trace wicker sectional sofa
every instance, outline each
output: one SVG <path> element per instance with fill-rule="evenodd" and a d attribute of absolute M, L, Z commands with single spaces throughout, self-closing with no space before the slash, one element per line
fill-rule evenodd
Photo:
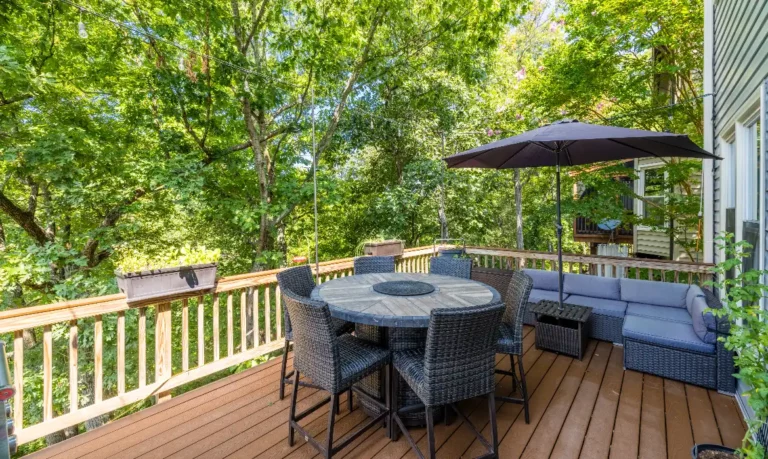
<path fill-rule="evenodd" d="M 586 329 L 590 337 L 623 345 L 625 368 L 703 386 L 727 393 L 735 393 L 736 384 L 732 352 L 728 351 L 719 337 L 727 335 L 730 323 L 704 311 L 722 307 L 718 299 L 709 291 L 694 285 L 627 279 L 619 279 L 565 273 L 563 289 L 565 302 L 594 308 Z M 527 269 L 525 273 L 533 278 L 534 284 L 529 299 L 529 304 L 545 300 L 558 300 L 557 272 Z M 525 323 L 536 326 L 535 318 L 529 311 L 525 318 Z"/>

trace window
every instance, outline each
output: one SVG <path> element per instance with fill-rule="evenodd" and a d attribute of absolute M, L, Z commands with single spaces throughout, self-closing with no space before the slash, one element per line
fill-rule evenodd
<path fill-rule="evenodd" d="M 663 226 L 665 223 L 664 211 L 665 195 L 665 176 L 664 171 L 660 168 L 654 168 L 652 169 L 645 169 L 642 174 L 642 185 L 641 193 L 644 198 L 642 214 L 645 220 L 645 224 L 649 226 Z"/>

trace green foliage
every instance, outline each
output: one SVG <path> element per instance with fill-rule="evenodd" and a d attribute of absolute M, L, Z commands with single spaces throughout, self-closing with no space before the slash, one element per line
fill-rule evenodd
<path fill-rule="evenodd" d="M 733 324 L 725 341 L 726 348 L 735 352 L 735 363 L 739 370 L 736 376 L 750 388 L 747 392 L 748 402 L 755 414 L 755 420 L 751 423 L 742 447 L 743 456 L 750 458 L 763 458 L 765 453 L 763 446 L 753 440 L 753 434 L 768 421 L 768 359 L 768 317 L 760 302 L 768 292 L 768 285 L 763 283 L 768 271 L 762 270 L 742 271 L 742 262 L 750 253 L 751 245 L 745 241 L 733 242 L 733 234 L 725 234 L 718 237 L 717 242 L 718 248 L 724 251 L 726 258 L 713 269 L 717 280 L 710 283 L 721 292 L 723 309 L 711 311 L 721 317 L 725 317 Z"/>
<path fill-rule="evenodd" d="M 175 247 L 171 247 L 159 253 L 151 255 L 136 252 L 129 249 L 120 253 L 117 265 L 119 270 L 123 273 L 129 273 L 164 268 L 164 267 L 183 266 L 210 263 L 215 263 L 220 259 L 221 253 L 221 249 L 208 249 L 204 246 L 192 247 L 189 243 L 179 248 Z"/>

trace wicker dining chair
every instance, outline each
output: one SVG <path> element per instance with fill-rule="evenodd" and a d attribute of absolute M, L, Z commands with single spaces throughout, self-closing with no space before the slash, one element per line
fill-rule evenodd
<path fill-rule="evenodd" d="M 355 275 L 377 273 L 388 273 L 395 272 L 395 256 L 363 256 L 361 257 L 356 257 L 353 262 Z"/>
<path fill-rule="evenodd" d="M 433 274 L 444 275 L 462 278 L 466 279 L 470 279 L 472 271 L 472 259 L 468 258 L 458 258 L 443 256 L 445 257 L 432 257 L 430 260 L 430 273 Z"/>
<path fill-rule="evenodd" d="M 434 421 L 434 408 L 441 406 L 450 407 L 470 428 L 478 439 L 488 450 L 486 457 L 498 457 L 498 441 L 494 392 L 495 382 L 494 374 L 496 347 L 498 333 L 489 333 L 488 330 L 498 330 L 504 313 L 504 303 L 498 302 L 475 307 L 434 309 L 431 313 L 425 349 L 394 352 L 392 359 L 394 369 L 392 395 L 392 407 L 398 407 L 398 374 L 402 376 L 423 404 L 407 406 L 393 410 L 393 438 L 397 436 L 397 427 L 402 431 L 411 447 L 420 458 L 424 457 L 405 427 L 400 416 L 425 408 L 426 417 L 429 457 L 435 458 Z M 479 396 L 487 396 L 491 428 L 491 442 L 484 438 L 470 421 L 456 407 L 455 403 Z"/>
<path fill-rule="evenodd" d="M 302 297 L 309 298 L 316 284 L 309 264 L 297 267 L 287 269 L 278 273 L 276 277 L 280 288 L 283 292 L 290 291 Z M 285 385 L 292 383 L 293 371 L 286 373 L 287 367 L 287 358 L 290 346 L 293 339 L 293 332 L 292 325 L 288 311 L 284 304 L 283 310 L 285 331 L 285 339 L 284 352 L 282 357 L 281 372 L 281 377 L 279 387 L 279 398 L 282 400 L 285 396 Z M 352 331 L 355 327 L 352 323 L 344 321 L 340 319 L 332 318 L 333 329 L 338 336 Z M 352 400 L 350 396 L 348 404 L 351 412 L 352 406 Z"/>
<path fill-rule="evenodd" d="M 385 368 L 385 382 L 391 377 L 390 354 L 389 350 L 348 334 L 337 336 L 327 303 L 299 296 L 289 290 L 282 293 L 292 319 L 294 335 L 294 375 L 289 416 L 289 446 L 294 446 L 294 435 L 296 431 L 326 458 L 331 457 L 370 428 L 384 421 L 389 423 L 390 407 L 389 392 L 385 391 L 384 401 L 377 399 L 352 386 L 372 372 Z M 363 427 L 345 437 L 334 446 L 334 425 L 337 412 L 332 408 L 338 405 L 339 395 L 348 390 L 353 390 L 363 399 L 377 407 L 379 414 L 370 419 Z M 300 376 L 308 377 L 314 386 L 330 393 L 330 397 L 297 414 L 296 409 Z M 326 440 L 321 445 L 299 422 L 330 401 Z"/>
<path fill-rule="evenodd" d="M 529 402 L 523 360 L 523 322 L 529 297 L 533 284 L 532 278 L 521 271 L 515 271 L 511 277 L 505 298 L 506 306 L 500 330 L 500 336 L 496 348 L 497 353 L 508 354 L 510 361 L 510 371 L 496 368 L 496 373 L 512 377 L 514 387 L 519 390 L 521 397 L 515 398 L 508 396 L 497 396 L 498 399 L 507 402 L 523 404 L 526 424 L 529 424 Z M 520 374 L 518 379 L 515 370 L 515 355 L 517 359 L 517 364 Z"/>

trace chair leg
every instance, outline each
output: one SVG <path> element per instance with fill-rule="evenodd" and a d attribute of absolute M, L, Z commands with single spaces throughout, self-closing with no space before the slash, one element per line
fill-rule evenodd
<path fill-rule="evenodd" d="M 518 356 L 518 366 L 520 374 L 521 385 L 523 402 L 524 405 L 525 419 L 526 424 L 529 424 L 529 399 L 527 391 L 526 379 L 524 371 L 524 368 L 522 356 Z"/>
<path fill-rule="evenodd" d="M 298 388 L 299 376 L 300 376 L 298 371 L 294 372 L 293 390 L 291 396 L 291 402 L 289 416 L 289 446 L 293 448 L 294 442 L 294 432 L 293 422 L 295 421 L 296 413 L 297 396 Z"/>
<path fill-rule="evenodd" d="M 428 439 L 428 443 L 429 459 L 435 459 L 436 455 L 435 447 L 434 428 L 433 407 L 429 406 L 425 409 L 426 413 L 427 433 Z"/>
<path fill-rule="evenodd" d="M 389 423 L 390 423 L 389 439 L 393 441 L 398 441 L 399 430 L 400 428 L 397 422 L 395 422 L 394 418 L 398 411 L 399 405 L 399 401 L 398 397 L 399 393 L 399 374 L 390 363 L 392 369 L 390 385 L 390 397 L 391 402 Z"/>
<path fill-rule="evenodd" d="M 491 440 L 492 449 L 491 454 L 492 452 L 493 457 L 498 457 L 498 442 L 497 421 L 496 417 L 495 394 L 492 392 L 488 394 L 488 403 L 489 413 L 491 428 L 491 432 L 492 442 Z"/>
<path fill-rule="evenodd" d="M 280 400 L 284 399 L 285 395 L 285 384 L 287 365 L 287 356 L 289 349 L 290 342 L 286 338 L 285 342 L 284 351 L 282 358 L 281 370 L 279 388 L 279 396 Z"/>
<path fill-rule="evenodd" d="M 333 409 L 329 409 L 329 419 L 327 436 L 325 456 L 327 459 L 331 458 L 333 451 L 333 437 L 336 413 Z M 338 407 L 339 398 L 337 394 L 331 394 L 331 407 L 335 406 Z"/>
<path fill-rule="evenodd" d="M 353 392 L 351 388 L 350 388 L 348 392 L 348 401 L 347 399 L 348 411 L 351 413 L 353 410 Z"/>
<path fill-rule="evenodd" d="M 513 383 L 513 387 L 517 390 L 519 389 L 519 385 L 516 373 L 515 362 L 514 356 L 513 354 L 509 354 L 510 362 L 510 370 L 512 374 Z"/>

